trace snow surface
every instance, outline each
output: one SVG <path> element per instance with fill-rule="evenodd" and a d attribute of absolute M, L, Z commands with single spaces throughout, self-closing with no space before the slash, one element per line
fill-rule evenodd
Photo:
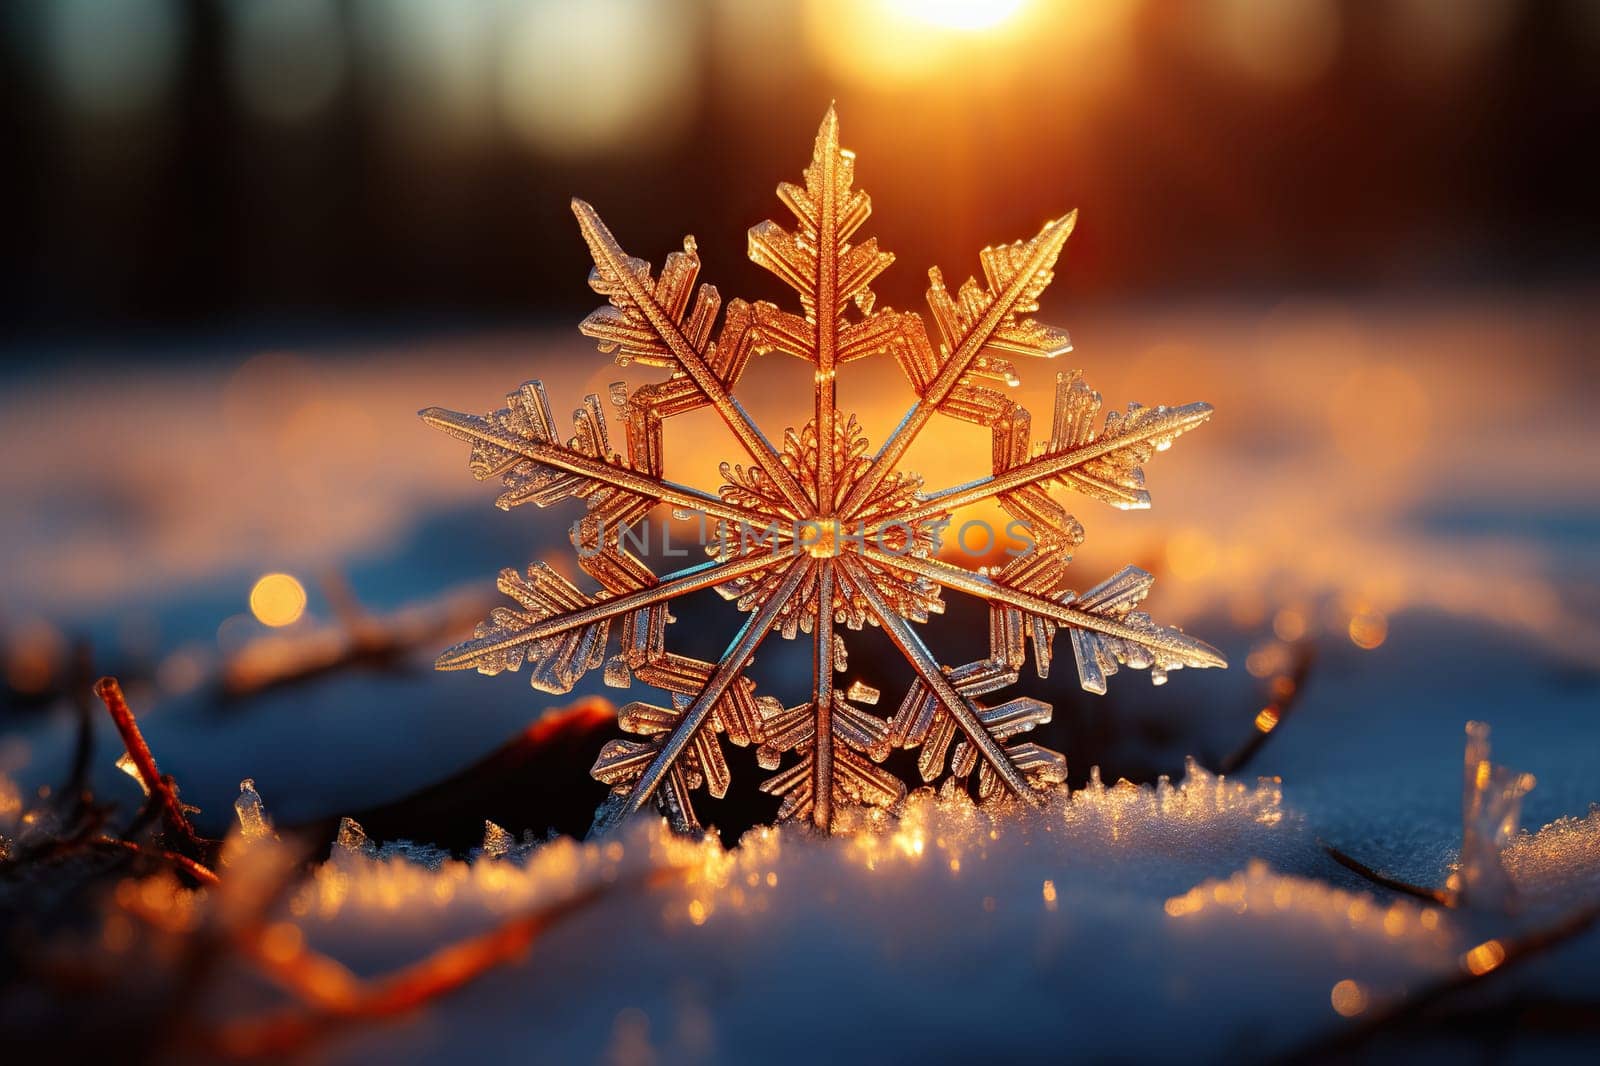
<path fill-rule="evenodd" d="M 1223 648 L 1233 670 L 1180 673 L 1156 692 L 1139 676 L 1117 676 L 1104 700 L 1073 692 L 1070 670 L 1038 688 L 1065 724 L 1117 727 L 1100 758 L 1112 778 L 1131 764 L 1179 772 L 1188 753 L 1210 762 L 1249 735 L 1266 686 L 1245 668 L 1251 652 L 1274 645 L 1275 611 L 1292 609 L 1318 654 L 1295 704 L 1220 808 L 1208 778 L 1174 786 L 1185 815 L 1163 815 L 1155 793 L 1083 790 L 1044 813 L 986 826 L 985 816 L 929 806 L 915 856 L 885 827 L 876 846 L 776 836 L 696 860 L 727 881 L 616 893 L 552 931 L 527 958 L 407 1020 L 353 1029 L 330 1045 L 333 1061 L 442 1062 L 477 1053 L 551 1061 L 797 1061 L 811 1057 L 953 1060 L 1165 1056 L 1231 1061 L 1292 1050 L 1347 1025 L 1330 998 L 1338 981 L 1358 982 L 1373 1012 L 1390 995 L 1457 971 L 1466 948 L 1598 897 L 1595 800 L 1600 800 L 1600 432 L 1592 360 L 1595 301 L 1551 299 L 1395 307 L 1318 305 L 1068 315 L 1089 379 L 1111 402 L 1211 400 L 1217 418 L 1151 466 L 1152 513 L 1084 513 L 1091 539 L 1074 564 L 1089 585 L 1126 562 L 1154 560 L 1153 610 Z M 317 620 L 331 613 L 310 577 L 335 566 L 370 607 L 388 609 L 563 549 L 565 515 L 496 513 L 455 449 L 414 420 L 421 405 L 482 409 L 533 372 L 568 399 L 626 378 L 565 329 L 289 356 L 241 346 L 236 367 L 140 366 L 135 376 L 79 367 L 13 383 L 0 405 L 18 460 L 1 467 L 0 580 L 8 631 L 37 618 L 94 640 L 100 669 L 124 674 L 154 752 L 214 833 L 229 825 L 239 780 L 252 777 L 280 825 L 339 815 L 404 796 L 482 758 L 553 705 L 517 679 L 431 673 L 424 650 L 405 672 L 346 671 L 230 703 L 172 679 L 174 662 L 207 665 L 252 625 L 241 613 L 253 578 L 273 568 L 307 576 Z M 366 972 L 401 963 L 616 861 L 569 841 L 529 854 L 419 870 L 400 860 L 338 854 L 303 906 L 311 941 Z M 1550 829 L 1514 841 L 1505 856 L 1529 910 L 1520 917 L 1446 914 L 1427 930 L 1422 909 L 1377 892 L 1324 856 L 1320 839 L 1406 881 L 1443 885 L 1460 848 L 1463 723 L 1490 722 L 1496 761 L 1537 776 L 1522 821 Z M 7 720 L 0 762 L 24 796 L 61 781 L 74 742 L 70 708 Z M 1497 998 L 1600 987 L 1600 944 L 1594 934 L 1495 982 Z M 879 439 L 907 402 L 893 369 L 854 388 L 868 433 Z M 978 466 L 937 472 L 942 453 L 907 460 L 939 484 L 980 474 L 988 438 L 976 427 L 955 427 L 948 452 L 971 452 Z M 102 722 L 94 777 L 101 796 L 137 802 L 137 788 L 110 764 L 117 741 Z M 1373 651 L 1352 645 L 1343 622 L 1361 604 L 1384 612 L 1388 638 Z M 694 433 L 668 442 L 671 456 L 712 470 L 721 442 Z M 780 643 L 756 663 L 764 684 L 805 674 Z M 750 410 L 765 425 L 783 425 L 781 385 L 752 392 Z M 694 654 L 713 654 L 731 627 L 674 635 Z M 413 900 L 404 919 L 360 889 L 388 884 Z M 1039 410 L 1049 375 L 1027 374 L 1019 397 Z M 324 913 L 321 885 L 345 876 L 346 902 Z M 667 845 L 628 838 L 626 862 Z M 61 438 L 60 425 L 91 423 L 100 431 Z M 1090 761 L 1067 745 L 1075 781 Z M 604 692 L 596 675 L 571 697 Z"/>
<path fill-rule="evenodd" d="M 1353 981 L 1367 1010 L 1461 971 L 1463 954 L 1483 939 L 1481 916 L 1333 885 L 1313 833 L 1271 780 L 1247 787 L 1192 767 L 1179 785 L 1092 787 L 1055 798 L 1042 810 L 980 811 L 962 796 L 916 794 L 901 819 L 865 818 L 857 836 L 822 841 L 796 829 L 752 830 L 735 849 L 672 837 L 657 818 L 641 818 L 613 840 L 581 844 L 564 838 L 466 862 L 367 846 L 342 847 L 288 905 L 311 945 L 364 969 L 380 969 L 598 883 L 615 886 L 601 901 L 551 930 L 522 964 L 498 971 L 419 1016 L 334 1039 L 328 1061 L 438 1062 L 469 1050 L 525 1053 L 544 1061 L 807 1062 L 818 1052 L 891 1061 L 1045 1060 L 1062 1057 L 1252 1059 L 1299 1050 L 1344 1023 L 1333 1007 L 1334 986 Z M 1517 840 L 1510 865 L 1524 896 L 1548 914 L 1592 892 L 1600 876 L 1599 812 Z M 1523 991 L 1556 987 L 1595 964 L 1600 938 L 1590 934 L 1579 957 L 1520 978 Z M 638 886 L 640 870 L 674 868 L 684 876 L 654 890 Z"/>

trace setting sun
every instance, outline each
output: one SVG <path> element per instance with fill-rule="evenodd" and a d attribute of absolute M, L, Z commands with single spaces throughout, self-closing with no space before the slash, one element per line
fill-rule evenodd
<path fill-rule="evenodd" d="M 892 0 L 890 6 L 898 13 L 920 22 L 955 29 L 976 30 L 998 25 L 1021 9 L 1026 0 Z"/>

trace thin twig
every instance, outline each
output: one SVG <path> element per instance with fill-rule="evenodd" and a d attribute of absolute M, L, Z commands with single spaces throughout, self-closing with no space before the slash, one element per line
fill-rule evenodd
<path fill-rule="evenodd" d="M 1430 1010 L 1425 1018 L 1416 1020 L 1409 1030 L 1424 1035 L 1433 1033 L 1490 1037 L 1504 1037 L 1514 1033 L 1531 1033 L 1555 1035 L 1591 1035 L 1600 1033 L 1600 1000 L 1556 997 L 1531 997 L 1519 996 L 1497 1004 L 1470 1002 L 1456 1003 Z"/>
<path fill-rule="evenodd" d="M 1454 906 L 1454 900 L 1444 891 L 1417 885 L 1387 876 L 1331 845 L 1319 841 L 1324 850 L 1334 861 L 1375 884 L 1392 891 L 1446 907 Z"/>
<path fill-rule="evenodd" d="M 1294 661 L 1288 672 L 1277 674 L 1272 680 L 1272 699 L 1256 715 L 1253 735 L 1219 764 L 1218 772 L 1227 775 L 1236 774 L 1252 761 L 1270 738 L 1277 733 L 1296 708 L 1315 657 L 1314 646 L 1309 642 L 1304 642 L 1293 647 Z"/>
<path fill-rule="evenodd" d="M 153 1036 L 148 1058 L 163 1061 L 179 1058 L 175 1048 L 200 1025 L 195 1019 L 210 988 L 215 985 L 218 973 L 235 957 L 238 945 L 259 937 L 267 925 L 269 916 L 278 910 L 304 872 L 305 854 L 284 853 L 279 869 L 270 874 L 259 872 L 258 877 L 271 876 L 271 882 L 264 885 L 253 878 L 244 884 L 244 898 L 235 897 L 231 904 L 232 920 L 203 922 L 182 939 L 171 969 L 173 976 L 172 989 L 149 1025 Z"/>
<path fill-rule="evenodd" d="M 172 779 L 161 774 L 117 680 L 108 676 L 100 679 L 94 686 L 95 693 L 105 705 L 120 735 L 128 754 L 148 792 L 158 801 L 165 828 L 182 850 L 194 857 L 204 856 L 210 847 L 195 831 L 179 798 Z"/>
<path fill-rule="evenodd" d="M 336 626 L 294 635 L 272 634 L 247 644 L 224 664 L 220 679 L 224 698 L 237 698 L 361 665 L 386 670 L 404 664 L 414 652 L 460 633 L 466 633 L 499 600 L 492 586 L 451 595 L 427 606 L 408 608 L 380 618 L 365 611 L 342 580 L 330 578 L 323 588 L 339 621 Z"/>
<path fill-rule="evenodd" d="M 521 957 L 546 930 L 630 882 L 601 883 L 555 904 L 512 919 L 483 934 L 445 945 L 421 960 L 380 977 L 363 980 L 333 958 L 300 945 L 284 955 L 275 949 L 264 929 L 240 945 L 265 976 L 302 1000 L 304 1004 L 227 1022 L 202 1038 L 212 1050 L 238 1059 L 289 1054 L 340 1025 L 401 1015 L 458 989 L 492 969 Z M 642 883 L 651 886 L 683 872 L 676 867 L 646 874 Z"/>
<path fill-rule="evenodd" d="M 1418 992 L 1370 1015 L 1361 1022 L 1326 1039 L 1286 1055 L 1284 1062 L 1345 1061 L 1351 1052 L 1395 1030 L 1416 1022 L 1440 1004 L 1586 932 L 1600 920 L 1600 905 L 1590 905 L 1574 912 L 1552 925 L 1517 938 L 1490 941 L 1499 946 L 1498 961 L 1487 967 L 1471 968 L 1464 957 L 1460 971 L 1440 980 Z"/>
<path fill-rule="evenodd" d="M 187 856 L 174 851 L 146 846 L 130 840 L 102 836 L 86 842 L 91 846 L 104 849 L 114 849 L 169 864 L 185 873 L 198 883 L 206 885 L 220 884 L 220 877 L 207 866 Z"/>
<path fill-rule="evenodd" d="M 73 854 L 78 849 L 88 844 L 90 839 L 101 827 L 105 820 L 106 813 L 104 809 L 91 807 L 71 829 L 63 835 L 42 840 L 25 847 L 10 857 L 0 861 L 0 874 L 16 873 L 32 865 L 53 863 Z"/>

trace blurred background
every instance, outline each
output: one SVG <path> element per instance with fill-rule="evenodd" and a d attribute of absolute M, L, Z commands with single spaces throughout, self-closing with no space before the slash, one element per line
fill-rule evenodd
<path fill-rule="evenodd" d="M 826 103 L 835 98 L 878 203 L 874 232 L 908 264 L 907 299 L 924 266 L 1033 229 L 1068 204 L 1084 211 L 1064 289 L 1075 299 L 1279 291 L 1302 286 L 1386 293 L 1433 285 L 1557 282 L 1589 277 L 1595 268 L 1592 145 L 1600 116 L 1600 6 L 1589 0 L 1399 0 L 1383 4 L 1326 0 L 992 0 L 592 0 L 17 0 L 4 7 L 4 246 L 0 253 L 0 309 L 25 337 L 104 336 L 111 330 L 259 321 L 571 313 L 585 306 L 584 253 L 567 216 L 567 198 L 580 190 L 641 248 L 662 249 L 692 229 L 725 290 L 772 289 L 741 257 L 743 229 L 772 210 L 770 186 L 790 174 Z"/>
<path fill-rule="evenodd" d="M 882 305 L 920 307 L 928 266 L 965 278 L 983 245 L 1021 238 L 1069 207 L 1082 213 L 1040 317 L 1072 329 L 1078 365 L 1112 405 L 1210 400 L 1218 416 L 1149 468 L 1155 510 L 1127 515 L 1074 500 L 1090 538 L 1078 560 L 1085 588 L 1130 561 L 1159 575 L 1148 609 L 1223 646 L 1235 668 L 1151 689 L 1135 675 L 1099 702 L 1076 691 L 1069 667 L 1036 687 L 1057 705 L 1056 735 L 1080 783 L 1094 763 L 1144 780 L 1196 753 L 1217 764 L 1296 714 L 1295 737 L 1268 747 L 1259 767 L 1325 796 L 1426 750 L 1451 796 L 1465 717 L 1493 718 L 1508 762 L 1557 764 L 1529 811 L 1552 816 L 1592 797 L 1579 755 L 1600 745 L 1592 711 L 1600 653 L 1600 432 L 1592 415 L 1600 251 L 1592 149 L 1600 130 L 1600 2 L 1485 0 L 1077 0 L 711 0 L 15 0 L 0 9 L 3 56 L 0 412 L 9 442 L 0 465 L 0 625 L 5 669 L 0 768 L 35 788 L 58 779 L 72 756 L 73 707 L 97 673 L 119 672 L 188 798 L 224 818 L 239 778 L 252 775 L 284 818 L 314 818 L 397 797 L 482 758 L 553 704 L 517 679 L 431 674 L 427 661 L 494 601 L 492 574 L 538 557 L 571 568 L 565 513 L 496 513 L 457 446 L 414 419 L 420 406 L 486 411 L 525 377 L 544 377 L 557 407 L 651 372 L 612 367 L 574 329 L 595 302 L 568 199 L 591 200 L 631 252 L 657 263 L 690 232 L 725 297 L 791 299 L 744 257 L 746 227 L 783 213 L 772 188 L 798 176 L 830 99 L 875 210 L 866 230 L 899 259 L 875 287 Z M 743 396 L 773 436 L 806 415 L 804 369 L 772 357 L 753 369 Z M 961 424 L 928 434 L 907 462 L 936 486 L 983 473 L 987 434 Z M 892 366 L 857 365 L 840 387 L 878 442 L 912 399 Z M 711 489 L 729 442 L 690 416 L 668 432 L 669 476 Z M 680 626 L 681 649 L 713 657 L 738 620 L 709 600 L 717 625 Z M 956 607 L 929 638 L 957 662 L 983 617 Z M 1023 366 L 1019 398 L 1046 420 L 1057 367 Z M 583 824 L 527 807 L 496 817 L 513 829 Z M 805 672 L 788 651 L 759 663 L 777 686 Z M 571 758 L 580 785 L 596 739 Z"/>

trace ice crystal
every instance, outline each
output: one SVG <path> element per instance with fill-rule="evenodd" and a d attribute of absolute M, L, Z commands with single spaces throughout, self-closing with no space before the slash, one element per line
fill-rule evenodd
<path fill-rule="evenodd" d="M 1211 415 L 1206 403 L 1107 412 L 1077 371 L 1059 374 L 1048 438 L 1035 444 L 1030 413 L 998 390 L 1019 380 L 1013 359 L 1055 358 L 1072 350 L 1066 332 L 1031 318 L 1075 221 L 1075 212 L 1048 222 L 1033 238 L 981 251 L 982 280 L 968 279 L 952 291 L 934 268 L 927 296 L 935 337 L 916 313 L 876 309 L 871 283 L 893 260 L 872 238 L 852 243 L 871 210 L 829 109 L 801 184 L 782 184 L 777 195 L 795 218 L 791 228 L 767 220 L 749 230 L 749 255 L 798 294 L 798 315 L 766 302 L 729 301 L 698 279 L 700 261 L 692 237 L 655 272 L 625 251 L 589 204 L 575 199 L 572 206 L 595 263 L 589 285 L 607 301 L 580 328 L 618 361 L 662 369 L 665 378 L 632 391 L 613 384 L 608 400 L 621 416 L 624 453 L 615 448 L 600 395 L 587 396 L 564 434 L 540 381 L 521 384 L 500 409 L 481 416 L 428 408 L 424 420 L 469 444 L 472 473 L 501 480 L 500 508 L 583 499 L 587 510 L 571 534 L 580 565 L 601 591 L 587 593 L 543 563 L 501 573 L 499 586 L 516 604 L 496 609 L 471 640 L 443 653 L 438 666 L 493 674 L 528 667 L 534 688 L 560 694 L 596 667 L 617 688 L 638 681 L 667 693 L 667 705 L 629 702 L 618 717 L 630 735 L 605 745 L 592 773 L 614 789 L 596 824 L 605 830 L 653 800 L 681 830 L 698 827 L 691 791 L 723 796 L 732 782 L 722 745 L 756 746 L 782 819 L 804 818 L 828 832 L 841 805 L 894 806 L 907 786 L 879 765 L 896 747 L 919 747 L 921 779 L 970 781 L 980 798 L 1009 794 L 1032 800 L 1066 776 L 1063 755 L 1017 738 L 1050 718 L 1050 706 L 1029 698 L 990 704 L 984 698 L 1017 680 L 1031 642 L 1038 675 L 1047 675 L 1056 629 L 1067 628 L 1082 688 L 1099 694 L 1120 666 L 1148 669 L 1159 685 L 1174 668 L 1225 666 L 1216 649 L 1139 611 L 1153 578 L 1130 566 L 1079 595 L 1068 588 L 1067 567 L 1083 528 L 1049 492 L 1062 487 L 1126 509 L 1149 506 L 1141 465 Z M 814 417 L 774 445 L 732 395 L 752 357 L 777 352 L 814 365 Z M 990 427 L 993 472 L 974 482 L 934 493 L 897 464 L 936 415 Z M 836 409 L 836 374 L 851 361 L 892 355 L 918 397 L 901 423 L 875 451 L 855 418 Z M 747 457 L 721 466 L 722 489 L 713 495 L 665 479 L 664 420 L 708 406 L 731 430 Z M 992 570 L 969 568 L 939 557 L 940 533 L 957 509 L 991 499 L 1027 528 L 1036 547 Z M 918 677 L 888 720 L 868 712 L 878 693 L 864 686 L 834 687 L 846 657 L 839 631 L 881 626 Z M 660 576 L 630 551 L 620 532 L 662 503 L 714 525 L 707 562 Z M 671 653 L 665 643 L 671 600 L 710 587 L 748 613 L 720 662 Z M 947 669 L 931 655 L 914 625 L 941 611 L 945 589 L 978 596 L 990 605 L 990 643 L 983 658 Z M 756 691 L 745 671 L 759 645 L 774 630 L 791 639 L 809 633 L 814 648 L 810 700 L 792 708 Z"/>
<path fill-rule="evenodd" d="M 239 783 L 240 795 L 236 798 L 234 806 L 242 835 L 248 839 L 270 836 L 273 832 L 272 824 L 265 811 L 261 796 L 256 789 L 253 779 L 247 778 Z"/>
<path fill-rule="evenodd" d="M 480 853 L 487 858 L 503 858 L 510 854 L 517 844 L 515 837 L 502 827 L 492 821 L 486 820 L 484 824 L 484 836 Z"/>
<path fill-rule="evenodd" d="M 1574 899 L 1600 899 L 1600 804 L 1594 804 L 1585 817 L 1567 816 L 1545 825 L 1536 834 L 1523 831 L 1512 838 L 1497 857 L 1515 887 L 1517 903 L 1529 907 L 1564 907 Z"/>
<path fill-rule="evenodd" d="M 1518 831 L 1522 799 L 1535 785 L 1534 777 L 1490 762 L 1489 726 L 1484 722 L 1468 722 L 1463 771 L 1463 839 L 1458 868 L 1449 879 L 1449 889 L 1461 903 L 1498 910 L 1512 905 L 1516 888 L 1502 861 L 1502 854 Z"/>
<path fill-rule="evenodd" d="M 346 816 L 341 818 L 335 840 L 335 852 L 362 853 L 376 851 L 375 847 L 371 844 L 362 826 L 355 820 Z"/>

